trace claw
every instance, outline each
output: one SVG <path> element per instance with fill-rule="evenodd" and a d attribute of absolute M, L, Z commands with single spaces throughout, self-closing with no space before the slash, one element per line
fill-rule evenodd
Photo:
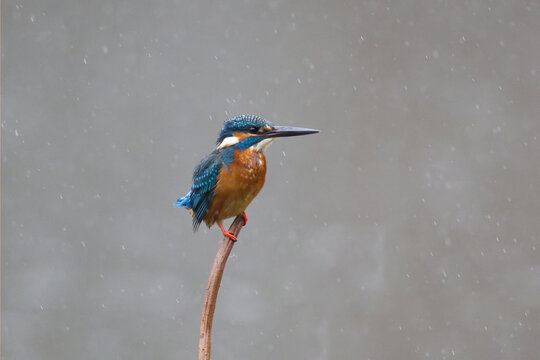
<path fill-rule="evenodd" d="M 244 221 L 244 227 L 247 223 L 248 219 L 246 213 L 244 212 L 246 211 L 242 212 L 242 216 Z"/>
<path fill-rule="evenodd" d="M 231 231 L 226 231 L 223 227 L 222 223 L 218 223 L 218 225 L 220 228 L 224 236 L 229 238 L 233 241 L 237 241 L 236 235 L 235 237 Z"/>

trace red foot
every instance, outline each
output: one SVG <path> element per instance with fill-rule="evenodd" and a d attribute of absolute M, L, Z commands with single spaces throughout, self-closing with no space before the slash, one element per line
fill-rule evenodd
<path fill-rule="evenodd" d="M 229 238 L 233 241 L 237 241 L 237 239 L 233 234 L 231 231 L 225 231 L 222 224 L 220 223 L 218 223 L 218 225 L 220 228 L 224 236 Z"/>
<path fill-rule="evenodd" d="M 247 223 L 248 219 L 246 214 L 244 210 L 244 212 L 242 214 L 244 222 L 244 227 Z"/>
<path fill-rule="evenodd" d="M 229 238 L 233 241 L 237 241 L 237 238 L 231 233 L 233 232 L 227 231 L 222 233 L 224 234 L 223 235 Z"/>

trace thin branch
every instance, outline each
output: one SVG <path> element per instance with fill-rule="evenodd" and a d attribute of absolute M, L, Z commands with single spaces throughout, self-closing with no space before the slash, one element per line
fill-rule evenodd
<path fill-rule="evenodd" d="M 224 236 L 222 243 L 216 255 L 210 274 L 207 286 L 200 328 L 199 348 L 198 357 L 199 360 L 210 360 L 211 346 L 211 334 L 213 318 L 219 289 L 226 262 L 233 247 L 235 242 L 229 238 Z M 240 215 L 235 218 L 229 229 L 235 237 L 238 235 L 244 224 L 243 217 Z"/>

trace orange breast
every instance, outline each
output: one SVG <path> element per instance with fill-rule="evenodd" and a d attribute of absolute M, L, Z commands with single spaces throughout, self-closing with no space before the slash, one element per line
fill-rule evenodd
<path fill-rule="evenodd" d="M 220 172 L 216 186 L 214 198 L 205 216 L 204 221 L 209 227 L 216 222 L 220 222 L 225 219 L 231 217 L 241 214 L 247 207 L 259 192 L 264 185 L 266 172 L 266 162 L 264 154 L 250 149 L 245 150 L 235 150 L 233 161 L 228 166 L 223 166 Z"/>

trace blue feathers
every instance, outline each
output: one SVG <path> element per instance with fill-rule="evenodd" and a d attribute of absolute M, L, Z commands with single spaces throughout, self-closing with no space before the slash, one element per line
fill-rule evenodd
<path fill-rule="evenodd" d="M 224 122 L 223 127 L 219 135 L 217 140 L 217 144 L 219 144 L 226 138 L 232 135 L 235 131 L 250 132 L 256 133 L 259 128 L 266 126 L 273 126 L 273 124 L 262 118 L 258 116 L 252 115 L 242 115 L 229 119 Z"/>
<path fill-rule="evenodd" d="M 191 189 L 186 196 L 176 201 L 175 207 L 185 207 L 193 211 L 193 229 L 196 231 L 203 220 L 214 196 L 214 190 L 217 183 L 219 173 L 222 167 L 230 164 L 234 156 L 234 147 L 229 147 L 223 149 L 215 150 L 200 162 L 194 171 L 193 178 L 193 184 Z"/>
<path fill-rule="evenodd" d="M 245 150 L 259 142 L 266 139 L 260 136 L 251 136 L 249 137 L 248 137 L 242 141 L 235 145 L 235 149 L 236 148 L 240 150 Z"/>
<path fill-rule="evenodd" d="M 179 198 L 175 203 L 174 207 L 178 208 L 179 207 L 185 207 L 189 209 L 193 208 L 192 207 L 191 202 L 191 197 L 192 191 L 190 190 L 183 198 Z"/>

